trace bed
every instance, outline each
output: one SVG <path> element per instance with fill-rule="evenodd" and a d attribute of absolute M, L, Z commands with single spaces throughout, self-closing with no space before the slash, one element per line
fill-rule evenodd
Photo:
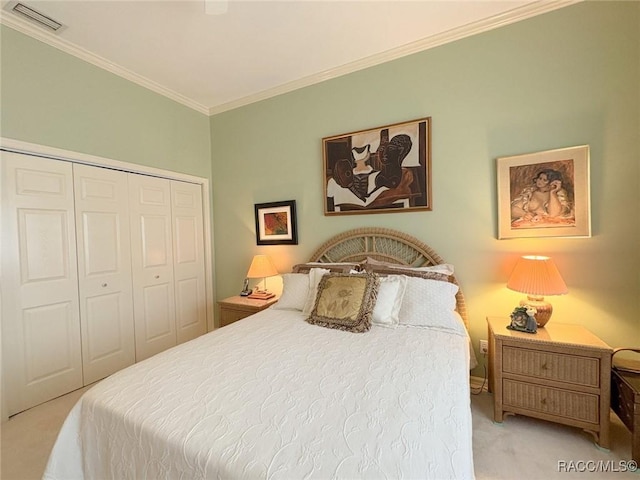
<path fill-rule="evenodd" d="M 399 478 L 415 479 L 474 478 L 469 379 L 469 368 L 475 364 L 466 328 L 465 302 L 451 268 L 429 246 L 414 238 L 394 230 L 365 228 L 348 231 L 325 242 L 306 263 L 283 275 L 284 288 L 280 301 L 268 309 L 135 364 L 96 384 L 83 395 L 67 417 L 49 458 L 44 479 L 164 479 L 233 478 L 260 479 Z M 359 286 L 375 284 L 376 293 L 367 307 L 356 303 L 368 328 L 349 331 L 340 317 L 337 326 L 324 325 L 330 314 L 321 307 L 339 281 Z M 448 318 L 426 319 L 444 309 Z"/>

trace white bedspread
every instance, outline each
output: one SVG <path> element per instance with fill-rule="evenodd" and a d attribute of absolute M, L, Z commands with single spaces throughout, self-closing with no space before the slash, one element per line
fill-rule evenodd
<path fill-rule="evenodd" d="M 401 327 L 394 329 L 375 326 L 365 334 L 349 333 L 306 324 L 300 312 L 269 309 L 150 358 L 109 377 L 86 392 L 68 416 L 49 459 L 44 479 L 169 479 L 230 478 L 262 479 L 347 478 L 418 479 L 473 478 L 471 417 L 468 366 L 468 337 L 427 328 Z"/>

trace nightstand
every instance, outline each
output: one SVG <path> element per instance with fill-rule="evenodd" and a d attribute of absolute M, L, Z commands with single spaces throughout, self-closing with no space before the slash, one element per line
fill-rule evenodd
<path fill-rule="evenodd" d="M 640 362 L 620 359 L 616 359 L 614 353 L 611 388 L 611 408 L 630 431 L 632 435 L 632 459 L 636 462 L 640 462 Z M 639 349 L 629 349 L 639 353 Z"/>
<path fill-rule="evenodd" d="M 578 325 L 570 325 L 551 322 L 533 334 L 506 329 L 510 322 L 509 317 L 488 317 L 489 349 L 489 387 L 494 397 L 494 422 L 501 423 L 506 414 L 519 414 L 581 428 L 593 435 L 600 447 L 609 449 L 611 358 L 613 349 L 586 329 Z"/>
<path fill-rule="evenodd" d="M 278 297 L 274 297 L 268 300 L 251 299 L 243 296 L 232 296 L 218 302 L 220 309 L 220 328 L 265 309 L 277 302 Z"/>

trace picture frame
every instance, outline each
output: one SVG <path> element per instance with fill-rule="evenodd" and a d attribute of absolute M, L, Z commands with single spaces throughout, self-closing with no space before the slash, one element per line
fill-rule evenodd
<path fill-rule="evenodd" d="M 591 237 L 589 145 L 577 146 L 506 157 L 497 158 L 498 228 L 498 239 L 533 237 Z"/>
<path fill-rule="evenodd" d="M 405 122 L 323 138 L 323 154 L 324 212 L 325 216 L 337 215 L 421 211 L 432 211 L 431 170 L 431 116 Z"/>
<path fill-rule="evenodd" d="M 254 207 L 255 214 L 256 240 L 258 245 L 298 245 L 296 214 L 296 204 L 295 200 L 285 201 L 255 204 Z"/>

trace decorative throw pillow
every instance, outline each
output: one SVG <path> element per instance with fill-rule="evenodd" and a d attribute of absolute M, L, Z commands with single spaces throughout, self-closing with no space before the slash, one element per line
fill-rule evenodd
<path fill-rule="evenodd" d="M 304 315 L 309 315 L 315 304 L 316 297 L 318 286 L 320 281 L 324 275 L 330 273 L 330 270 L 321 268 L 313 268 L 309 270 L 309 288 L 303 309 L 302 311 Z"/>
<path fill-rule="evenodd" d="M 353 275 L 338 273 L 331 273 L 323 276 L 318 287 L 318 291 L 315 305 L 307 321 L 312 324 L 351 332 L 360 333 L 368 331 L 371 326 L 371 318 L 379 286 L 378 276 L 369 274 Z"/>
<path fill-rule="evenodd" d="M 402 275 L 391 275 L 384 277 L 380 277 L 380 284 L 372 316 L 372 323 L 385 326 L 396 326 L 399 322 L 399 314 L 406 286 L 407 277 Z"/>
<path fill-rule="evenodd" d="M 408 277 L 405 291 L 399 315 L 399 323 L 403 325 L 433 327 L 465 334 L 466 330 L 459 316 L 455 311 L 456 305 L 456 297 L 459 287 L 452 283 L 414 277 Z"/>
<path fill-rule="evenodd" d="M 277 303 L 274 304 L 271 308 L 275 309 L 290 310 L 303 310 L 309 291 L 310 280 L 309 279 L 309 275 L 304 273 L 286 273 L 282 275 L 283 281 L 283 289 L 282 294 Z"/>

